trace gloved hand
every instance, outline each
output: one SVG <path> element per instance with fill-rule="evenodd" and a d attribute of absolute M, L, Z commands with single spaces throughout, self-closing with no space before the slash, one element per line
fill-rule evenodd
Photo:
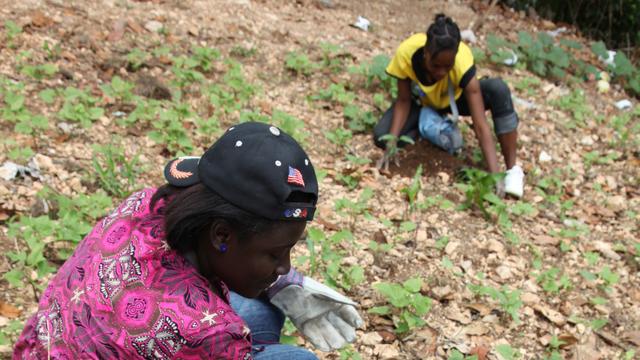
<path fill-rule="evenodd" d="M 323 351 L 330 351 L 339 349 L 345 345 L 354 341 L 356 337 L 355 329 L 363 325 L 363 321 L 356 310 L 356 303 L 328 287 L 308 277 L 303 277 L 302 286 L 293 284 L 285 287 L 271 297 L 271 303 L 281 309 L 285 315 L 289 317 L 297 328 L 314 346 Z"/>
<path fill-rule="evenodd" d="M 383 157 L 378 160 L 375 167 L 379 170 L 383 170 L 387 172 L 389 167 L 389 162 L 392 161 L 398 168 L 400 165 L 398 154 L 398 150 L 397 139 L 394 137 L 387 140 L 385 150 Z"/>

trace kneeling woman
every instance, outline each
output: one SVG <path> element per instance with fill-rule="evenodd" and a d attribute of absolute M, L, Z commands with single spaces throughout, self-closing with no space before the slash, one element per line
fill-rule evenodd
<path fill-rule="evenodd" d="M 522 170 L 516 163 L 517 131 L 518 117 L 514 109 L 509 89 L 501 79 L 488 79 L 478 80 L 471 49 L 461 41 L 459 28 L 451 19 L 442 14 L 438 14 L 426 33 L 415 34 L 401 43 L 386 70 L 389 75 L 397 78 L 398 90 L 398 97 L 395 103 L 383 117 L 374 130 L 374 140 L 379 147 L 388 149 L 383 159 L 383 163 L 388 166 L 389 157 L 396 151 L 388 151 L 398 145 L 393 139 L 390 144 L 379 139 L 387 134 L 393 134 L 395 139 L 402 135 L 407 135 L 416 139 L 417 133 L 449 151 L 462 145 L 458 135 L 451 138 L 440 132 L 456 132 L 455 123 L 447 125 L 442 116 L 447 113 L 453 113 L 455 118 L 459 115 L 471 116 L 475 132 L 490 172 L 499 172 L 494 142 L 485 115 L 485 107 L 491 111 L 494 123 L 495 132 L 500 143 L 507 170 L 504 186 L 506 192 L 517 197 L 522 197 L 524 176 Z M 420 101 L 419 105 L 412 102 L 412 82 L 417 85 L 417 92 Z"/>
<path fill-rule="evenodd" d="M 201 157 L 177 158 L 165 167 L 166 184 L 158 189 L 145 189 L 132 195 L 96 225 L 50 282 L 40 301 L 38 311 L 28 322 L 14 350 L 14 359 L 317 359 L 313 353 L 305 349 L 277 343 L 286 314 L 302 332 L 319 350 L 330 351 L 355 340 L 355 329 L 362 324 L 354 302 L 329 288 L 297 273 L 290 265 L 290 251 L 303 234 L 307 222 L 313 219 L 319 187 L 312 164 L 298 143 L 278 128 L 258 123 L 245 123 L 231 128 Z"/>

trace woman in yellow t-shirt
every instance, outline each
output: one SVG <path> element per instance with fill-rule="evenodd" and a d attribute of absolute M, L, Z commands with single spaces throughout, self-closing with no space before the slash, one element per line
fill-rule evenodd
<path fill-rule="evenodd" d="M 438 14 L 426 33 L 415 34 L 401 43 L 386 70 L 388 74 L 396 78 L 398 86 L 398 97 L 392 107 L 387 111 L 374 130 L 374 141 L 379 147 L 388 149 L 379 165 L 387 167 L 391 156 L 396 151 L 388 151 L 404 144 L 395 140 L 404 134 L 415 139 L 419 134 L 433 142 L 433 130 L 436 129 L 436 144 L 449 151 L 461 147 L 461 140 L 455 123 L 448 122 L 449 127 L 440 125 L 448 123 L 442 116 L 449 113 L 471 116 L 475 132 L 490 172 L 499 172 L 495 144 L 485 117 L 485 109 L 489 109 L 492 114 L 495 131 L 504 157 L 507 170 L 504 184 L 499 184 L 497 191 L 519 197 L 523 195 L 524 175 L 520 166 L 516 165 L 517 129 L 519 120 L 513 105 L 509 88 L 500 78 L 478 80 L 471 50 L 466 44 L 462 43 L 458 26 L 448 17 L 443 14 Z M 419 104 L 412 100 L 412 82 L 419 96 Z M 382 140 L 386 134 L 395 135 L 389 140 Z M 446 137 L 441 131 L 448 132 Z M 437 140 L 442 138 L 445 144 Z M 447 137 L 449 133 L 456 136 Z"/>

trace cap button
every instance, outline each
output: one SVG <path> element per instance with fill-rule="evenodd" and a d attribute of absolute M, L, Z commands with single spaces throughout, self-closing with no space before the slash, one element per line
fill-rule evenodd
<path fill-rule="evenodd" d="M 280 134 L 280 130 L 277 128 L 273 126 L 272 125 L 269 129 L 272 134 L 276 136 L 279 136 Z"/>

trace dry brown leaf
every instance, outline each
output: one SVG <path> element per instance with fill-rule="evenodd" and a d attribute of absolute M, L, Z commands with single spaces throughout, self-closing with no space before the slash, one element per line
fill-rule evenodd
<path fill-rule="evenodd" d="M 16 318 L 21 315 L 21 310 L 14 306 L 10 304 L 0 301 L 0 316 L 4 316 L 8 318 Z"/>
<path fill-rule="evenodd" d="M 538 245 L 551 246 L 556 246 L 560 243 L 560 239 L 558 238 L 542 234 L 544 235 L 534 235 L 533 237 L 534 243 Z"/>
<path fill-rule="evenodd" d="M 611 345 L 617 346 L 622 349 L 626 348 L 624 346 L 618 337 L 611 333 L 603 330 L 599 330 L 594 332 L 599 336 L 607 343 Z"/>
<path fill-rule="evenodd" d="M 137 21 L 133 20 L 128 20 L 127 23 L 128 28 L 132 30 L 134 32 L 138 34 L 143 33 L 146 31 L 144 29 Z"/>
<path fill-rule="evenodd" d="M 46 27 L 52 25 L 54 22 L 51 18 L 47 16 L 39 10 L 35 10 L 31 15 L 31 22 L 34 26 L 39 27 Z"/>
<path fill-rule="evenodd" d="M 480 322 L 476 322 L 464 328 L 463 331 L 466 335 L 470 335 L 477 336 L 488 334 L 490 330 L 490 328 L 484 324 Z"/>
<path fill-rule="evenodd" d="M 640 331 L 632 331 L 624 334 L 624 339 L 629 342 L 635 345 L 636 346 L 640 346 Z"/>
<path fill-rule="evenodd" d="M 533 307 L 535 311 L 539 313 L 552 322 L 558 326 L 562 326 L 566 324 L 566 319 L 561 313 L 546 306 L 538 304 Z"/>
<path fill-rule="evenodd" d="M 381 337 L 383 342 L 386 343 L 391 343 L 395 341 L 397 337 L 396 336 L 394 333 L 387 330 L 379 330 L 378 333 Z"/>
<path fill-rule="evenodd" d="M 570 347 L 574 345 L 579 341 L 576 337 L 569 333 L 563 333 L 559 335 L 558 336 L 558 340 L 562 342 L 560 346 L 561 349 L 564 349 Z"/>
<path fill-rule="evenodd" d="M 126 29 L 126 25 L 127 23 L 124 19 L 119 19 L 114 22 L 112 30 L 109 34 L 107 38 L 108 42 L 115 42 L 120 40 L 123 36 Z"/>
<path fill-rule="evenodd" d="M 470 309 L 475 311 L 475 312 L 479 313 L 480 316 L 483 317 L 490 314 L 494 309 L 495 308 L 493 308 L 481 303 L 472 303 L 465 305 L 465 306 Z"/>
<path fill-rule="evenodd" d="M 481 346 L 477 346 L 472 349 L 471 350 L 469 354 L 471 355 L 475 355 L 477 356 L 477 360 L 485 360 L 490 350 L 490 349 L 483 345 L 479 345 Z"/>

